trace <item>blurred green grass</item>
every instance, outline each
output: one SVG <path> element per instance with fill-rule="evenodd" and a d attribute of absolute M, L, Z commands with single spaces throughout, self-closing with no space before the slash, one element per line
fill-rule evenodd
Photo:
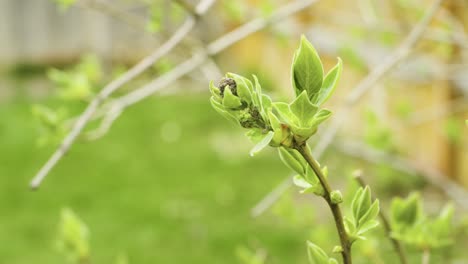
<path fill-rule="evenodd" d="M 125 253 L 132 263 L 238 263 L 235 254 L 236 247 L 254 245 L 269 251 L 269 263 L 305 263 L 306 254 L 305 247 L 308 231 L 270 217 L 250 218 L 250 208 L 289 173 L 272 150 L 253 158 L 248 156 L 248 150 L 251 146 L 239 130 L 220 117 L 211 109 L 206 95 L 192 95 L 182 97 L 168 96 L 150 99 L 129 109 L 116 123 L 110 132 L 102 139 L 89 143 L 77 143 L 50 175 L 38 192 L 28 191 L 28 182 L 48 157 L 54 148 L 36 148 L 37 130 L 27 100 L 0 104 L 0 262 L 12 264 L 41 263 L 64 263 L 62 256 L 55 251 L 54 245 L 60 212 L 63 207 L 70 207 L 87 223 L 91 231 L 92 258 L 94 263 L 112 263 L 117 254 Z"/>

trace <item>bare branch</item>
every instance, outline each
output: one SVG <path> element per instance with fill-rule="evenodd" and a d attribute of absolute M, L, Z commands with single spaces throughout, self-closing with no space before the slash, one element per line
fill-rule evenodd
<path fill-rule="evenodd" d="M 349 142 L 340 142 L 334 145 L 338 150 L 348 155 L 363 159 L 369 162 L 376 163 L 384 163 L 393 168 L 409 174 L 410 175 L 421 175 L 434 186 L 438 188 L 465 210 L 468 210 L 468 192 L 437 170 L 426 164 L 422 164 L 397 156 L 367 147 L 361 144 Z"/>
<path fill-rule="evenodd" d="M 251 21 L 224 35 L 209 44 L 206 49 L 201 50 L 189 59 L 179 64 L 169 72 L 157 78 L 143 86 L 113 101 L 112 108 L 119 109 L 118 113 L 122 113 L 125 108 L 142 100 L 163 88 L 199 67 L 210 57 L 217 54 L 246 37 L 274 23 L 290 16 L 310 6 L 319 0 L 300 0 L 284 6 L 267 18 L 258 18 Z M 111 120 L 116 120 L 116 117 Z"/>
<path fill-rule="evenodd" d="M 212 56 L 217 54 L 246 37 L 276 22 L 286 18 L 308 7 L 319 0 L 299 0 L 280 8 L 269 17 L 267 18 L 258 18 L 251 21 L 226 34 L 209 44 L 205 50 L 195 55 L 191 58 L 175 67 L 172 71 L 162 76 L 116 100 L 116 103 L 121 105 L 122 108 L 132 105 L 142 100 L 191 71 L 201 65 L 205 60 L 207 56 Z"/>
<path fill-rule="evenodd" d="M 359 101 L 366 92 L 373 88 L 378 81 L 384 76 L 389 73 L 391 69 L 407 56 L 423 35 L 424 31 L 428 28 L 429 24 L 442 4 L 443 0 L 435 0 L 427 11 L 425 15 L 399 46 L 382 61 L 384 62 L 375 68 L 354 88 L 346 99 L 341 109 L 339 109 L 332 122 L 323 133 L 313 151 L 314 156 L 319 159 L 330 144 L 332 142 L 351 108 Z M 290 187 L 292 184 L 290 179 L 285 179 L 280 185 L 285 184 L 285 182 L 289 182 Z M 271 193 L 266 196 L 269 200 L 273 200 Z M 277 193 L 276 201 L 283 194 Z M 263 199 L 259 203 L 263 203 Z"/>
<path fill-rule="evenodd" d="M 104 1 L 98 0 L 82 0 L 77 2 L 77 4 L 82 7 L 99 11 L 125 23 L 135 28 L 140 29 L 145 29 L 145 22 L 141 20 L 136 17 L 123 12 L 117 8 L 110 4 Z"/>
<path fill-rule="evenodd" d="M 338 131 L 346 117 L 349 111 L 363 96 L 366 92 L 373 88 L 378 81 L 389 72 L 401 61 L 408 56 L 413 48 L 421 38 L 424 32 L 429 25 L 436 13 L 439 9 L 443 0 L 435 0 L 424 16 L 418 24 L 410 33 L 406 39 L 389 55 L 383 60 L 383 63 L 374 68 L 351 92 L 344 102 L 342 109 L 340 108 L 328 128 L 324 131 L 323 136 L 318 142 L 319 142 L 314 149 L 314 154 L 318 157 L 322 155 L 325 150 L 330 144 L 335 137 Z"/>
<path fill-rule="evenodd" d="M 98 108 L 100 104 L 110 96 L 114 92 L 125 84 L 133 79 L 155 63 L 156 61 L 169 52 L 179 43 L 180 43 L 196 24 L 196 19 L 191 14 L 176 32 L 161 46 L 155 50 L 152 54 L 145 58 L 125 73 L 104 87 L 91 102 L 77 120 L 69 133 L 62 142 L 58 149 L 57 149 L 32 180 L 30 185 L 32 189 L 36 189 L 49 172 L 64 155 L 75 141 Z M 212 0 L 202 0 L 199 5 L 206 5 L 204 2 L 214 3 Z M 207 8 L 201 10 L 206 11 Z"/>

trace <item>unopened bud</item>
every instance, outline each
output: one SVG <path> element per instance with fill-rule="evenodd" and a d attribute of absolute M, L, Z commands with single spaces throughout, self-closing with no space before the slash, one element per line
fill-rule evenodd
<path fill-rule="evenodd" d="M 237 86 L 235 81 L 233 80 L 235 79 L 223 77 L 220 81 L 218 85 L 218 86 L 220 90 L 221 96 L 224 96 L 224 91 L 226 88 L 226 87 L 231 90 L 232 94 L 237 96 Z"/>

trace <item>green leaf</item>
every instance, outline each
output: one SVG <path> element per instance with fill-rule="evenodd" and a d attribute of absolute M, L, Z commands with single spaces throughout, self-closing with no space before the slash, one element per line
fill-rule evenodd
<path fill-rule="evenodd" d="M 253 156 L 259 152 L 267 146 L 268 146 L 274 135 L 274 133 L 273 131 L 269 131 L 268 133 L 264 135 L 263 139 L 259 142 L 257 144 L 250 152 L 250 156 Z"/>
<path fill-rule="evenodd" d="M 253 86 L 251 82 L 246 78 L 242 76 L 233 73 L 229 73 L 225 76 L 234 80 L 236 84 L 237 93 L 240 98 L 245 101 L 249 103 L 253 102 L 252 101 L 253 91 Z"/>
<path fill-rule="evenodd" d="M 328 264 L 329 258 L 328 256 L 321 248 L 309 241 L 307 241 L 308 255 L 309 259 L 309 263 L 314 264 Z"/>
<path fill-rule="evenodd" d="M 391 217 L 393 224 L 406 226 L 410 226 L 414 225 L 422 219 L 422 206 L 419 193 L 412 193 L 408 198 L 404 200 L 400 198 L 393 199 L 391 206 Z"/>
<path fill-rule="evenodd" d="M 308 182 L 307 182 L 303 176 L 299 175 L 295 175 L 293 178 L 293 183 L 297 186 L 304 189 L 308 189 L 309 188 L 313 186 Z"/>
<path fill-rule="evenodd" d="M 71 258 L 74 260 L 83 259 L 89 257 L 89 233 L 88 229 L 86 225 L 74 212 L 69 209 L 63 209 L 61 215 L 59 226 L 59 231 L 58 244 L 61 250 Z"/>
<path fill-rule="evenodd" d="M 287 103 L 281 102 L 274 102 L 273 105 L 273 107 L 282 119 L 289 125 L 295 124 L 296 125 L 300 125 L 300 123 L 298 119 L 292 112 L 289 105 Z"/>
<path fill-rule="evenodd" d="M 235 109 L 240 107 L 241 105 L 242 107 L 242 103 L 239 97 L 238 97 L 233 94 L 232 95 L 231 89 L 225 89 L 224 92 L 223 104 L 226 108 L 231 109 Z"/>
<path fill-rule="evenodd" d="M 235 117 L 235 116 L 228 112 L 221 103 L 217 102 L 215 98 L 213 96 L 210 98 L 210 102 L 213 108 L 220 114 L 227 119 L 235 123 L 235 124 L 239 124 L 238 120 Z"/>
<path fill-rule="evenodd" d="M 356 228 L 353 220 L 347 217 L 344 217 L 344 222 L 347 233 L 351 235 L 356 233 Z"/>
<path fill-rule="evenodd" d="M 301 91 L 307 91 L 309 98 L 313 98 L 319 91 L 322 86 L 323 78 L 323 67 L 320 59 L 316 51 L 310 42 L 306 38 L 304 35 L 301 38 L 301 43 L 299 48 L 296 52 L 293 59 L 292 68 L 292 84 L 295 90 L 297 96 L 303 92 Z"/>
<path fill-rule="evenodd" d="M 360 201 L 362 198 L 362 194 L 364 190 L 361 186 L 356 192 L 353 198 L 351 205 L 353 216 L 353 217 L 356 221 L 357 222 L 359 220 L 358 215 L 360 203 Z"/>
<path fill-rule="evenodd" d="M 212 95 L 216 101 L 221 102 L 222 102 L 222 98 L 219 88 L 214 85 L 213 81 L 210 81 L 209 88 Z"/>
<path fill-rule="evenodd" d="M 309 127 L 309 125 L 312 121 L 318 109 L 318 107 L 314 105 L 310 102 L 306 91 L 303 91 L 290 105 L 289 107 L 292 113 L 297 119 L 302 127 Z"/>
<path fill-rule="evenodd" d="M 338 62 L 336 66 L 329 71 L 325 77 L 321 88 L 319 92 L 311 101 L 315 104 L 319 106 L 326 102 L 329 98 L 335 89 L 341 74 L 342 70 L 342 60 L 338 57 Z"/>
<path fill-rule="evenodd" d="M 380 223 L 376 220 L 372 220 L 365 222 L 363 225 L 358 228 L 357 235 L 359 236 L 364 233 L 371 229 L 372 229 L 378 226 L 379 224 Z"/>
<path fill-rule="evenodd" d="M 361 194 L 360 198 L 358 201 L 358 205 L 357 205 L 355 217 L 356 221 L 359 221 L 365 214 L 370 208 L 371 202 L 371 195 L 369 186 L 366 186 Z"/>
<path fill-rule="evenodd" d="M 359 219 L 358 226 L 361 227 L 367 222 L 373 220 L 377 217 L 378 214 L 380 209 L 378 200 L 375 200 L 372 205 L 363 216 Z"/>
<path fill-rule="evenodd" d="M 332 114 L 332 112 L 326 109 L 320 109 L 314 116 L 309 126 L 314 127 L 316 127 L 329 118 Z"/>
<path fill-rule="evenodd" d="M 303 164 L 303 161 L 299 159 L 290 152 L 296 151 L 294 150 L 290 150 L 283 147 L 279 147 L 278 150 L 279 151 L 279 155 L 284 164 L 291 169 L 301 175 L 305 175 L 305 164 Z"/>

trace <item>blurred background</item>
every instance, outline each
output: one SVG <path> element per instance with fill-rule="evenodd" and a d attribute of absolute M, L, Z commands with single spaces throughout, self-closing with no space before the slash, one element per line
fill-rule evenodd
<path fill-rule="evenodd" d="M 246 76 L 257 75 L 263 88 L 276 100 L 291 100 L 293 93 L 290 83 L 290 64 L 301 35 L 305 35 L 317 49 L 328 72 L 341 57 L 344 69 L 336 94 L 325 106 L 335 112 L 337 133 L 319 154 L 321 163 L 328 166 L 332 183 L 344 190 L 357 187 L 350 177 L 357 168 L 361 170 L 386 209 L 392 196 L 405 196 L 413 190 L 421 191 L 428 213 L 437 213 L 445 202 L 452 201 L 456 208 L 457 247 L 434 252 L 433 263 L 468 263 L 467 247 L 468 124 L 468 2 L 464 0 L 431 1 L 427 0 L 284 1 L 278 0 L 202 1 L 136 0 L 0 0 L 0 263 L 65 263 L 66 259 L 57 244 L 61 211 L 69 207 L 88 227 L 92 263 L 264 263 L 307 263 L 305 240 L 312 239 L 332 248 L 335 232 L 321 200 L 311 195 L 299 195 L 288 179 L 291 175 L 272 148 L 252 158 L 247 154 L 253 145 L 244 135 L 244 131 L 224 120 L 210 107 L 208 85 L 210 80 L 217 82 L 227 72 L 235 72 Z M 146 70 L 122 86 L 104 100 L 67 154 L 50 173 L 38 191 L 33 192 L 28 187 L 30 181 L 68 133 L 76 119 L 101 89 L 154 52 L 159 53 Z M 391 263 L 391 244 L 372 238 L 359 245 L 358 263 Z M 330 130 L 328 121 L 310 145 L 319 146 Z M 174 41 L 181 27 L 187 30 Z M 378 256 L 376 250 L 383 250 L 386 255 Z"/>

